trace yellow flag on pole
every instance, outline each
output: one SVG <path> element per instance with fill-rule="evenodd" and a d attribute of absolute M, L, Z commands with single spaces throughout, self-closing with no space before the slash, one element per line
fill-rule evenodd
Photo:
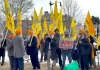
<path fill-rule="evenodd" d="M 57 26 L 57 30 L 58 28 L 61 35 L 62 34 L 64 33 L 63 27 L 62 16 L 62 9 L 61 9 L 59 14 Z"/>
<path fill-rule="evenodd" d="M 100 44 L 100 36 L 98 36 L 97 41 L 97 49 Z"/>
<path fill-rule="evenodd" d="M 22 24 L 22 17 L 20 8 L 18 8 L 17 20 L 17 25 L 16 30 L 18 28 L 22 29 L 21 22 Z"/>
<path fill-rule="evenodd" d="M 55 1 L 54 12 L 54 16 L 57 17 L 58 17 L 58 10 L 57 1 Z"/>
<path fill-rule="evenodd" d="M 11 33 L 14 33 L 14 20 L 12 14 L 12 12 L 10 8 L 9 4 L 7 0 L 4 0 L 4 4 L 6 16 L 6 26 L 9 31 L 11 31 Z"/>
<path fill-rule="evenodd" d="M 76 24 L 73 16 L 71 24 L 71 31 L 73 40 L 77 39 L 76 38 Z"/>
<path fill-rule="evenodd" d="M 89 34 L 92 36 L 96 35 L 95 34 L 95 28 L 90 15 L 90 14 L 89 10 L 86 17 L 84 24 L 85 23 L 88 33 Z"/>
<path fill-rule="evenodd" d="M 36 11 L 34 7 L 34 13 L 32 21 L 32 30 L 37 34 L 42 30 L 41 25 L 41 20 L 43 13 L 43 8 L 41 8 L 39 16 L 38 16 Z"/>
<path fill-rule="evenodd" d="M 64 32 L 66 30 L 66 26 L 64 26 Z"/>
<path fill-rule="evenodd" d="M 48 31 L 48 27 L 47 24 L 46 19 L 45 17 L 43 27 L 43 31 L 46 32 Z"/>

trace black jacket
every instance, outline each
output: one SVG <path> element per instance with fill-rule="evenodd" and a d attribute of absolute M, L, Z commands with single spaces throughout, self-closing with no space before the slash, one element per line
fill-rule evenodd
<path fill-rule="evenodd" d="M 5 40 L 3 39 L 1 43 L 0 52 L 0 56 L 5 56 L 5 52 L 6 42 L 6 38 Z"/>
<path fill-rule="evenodd" d="M 26 51 L 28 55 L 37 55 L 38 53 L 37 43 L 37 39 L 34 35 L 31 43 L 31 46 L 28 46 L 28 43 L 29 45 L 31 40 L 32 36 L 28 42 L 27 46 L 26 47 Z"/>
<path fill-rule="evenodd" d="M 77 47 L 78 47 L 78 52 L 79 56 L 86 55 L 84 54 L 89 54 L 90 56 L 92 48 L 90 43 L 89 42 L 87 38 L 85 38 L 81 40 L 82 42 L 83 43 L 79 43 Z"/>
<path fill-rule="evenodd" d="M 57 47 L 56 43 L 56 39 L 55 38 L 51 39 L 49 36 L 48 39 L 47 37 L 44 45 L 44 52 L 47 58 L 47 54 L 49 49 L 49 43 L 51 43 L 50 46 L 51 50 L 50 48 L 51 52 L 51 58 L 52 60 L 56 60 L 57 56 L 56 51 Z"/>

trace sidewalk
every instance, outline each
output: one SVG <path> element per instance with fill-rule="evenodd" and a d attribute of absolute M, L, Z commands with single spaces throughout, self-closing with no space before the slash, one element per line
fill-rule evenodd
<path fill-rule="evenodd" d="M 8 59 L 8 56 L 6 51 L 5 63 L 4 66 L 2 66 L 0 65 L 0 70 L 10 70 L 10 66 L 9 66 L 9 59 Z M 32 70 L 32 67 L 30 61 L 28 62 L 25 61 L 25 66 L 24 67 L 25 67 L 25 70 Z M 49 70 L 47 69 L 47 64 L 44 62 L 41 63 L 41 70 Z M 100 66 L 98 66 L 98 68 L 92 68 L 91 70 L 100 70 Z M 59 64 L 57 63 L 57 70 L 60 70 L 60 68 L 59 68 Z M 68 64 L 68 59 L 66 59 L 66 64 Z M 98 61 L 97 61 L 97 57 L 96 57 L 96 64 Z M 40 53 L 39 53 L 39 59 L 40 59 Z M 51 62 L 52 63 L 52 61 Z M 1 62 L 1 61 L 0 61 Z M 0 63 L 1 64 L 1 63 Z"/>

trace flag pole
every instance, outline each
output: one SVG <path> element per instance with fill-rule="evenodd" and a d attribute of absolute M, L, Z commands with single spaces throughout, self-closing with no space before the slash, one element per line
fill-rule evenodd
<path fill-rule="evenodd" d="M 6 27 L 5 25 L 2 32 L 3 34 L 4 32 L 4 31 Z"/>

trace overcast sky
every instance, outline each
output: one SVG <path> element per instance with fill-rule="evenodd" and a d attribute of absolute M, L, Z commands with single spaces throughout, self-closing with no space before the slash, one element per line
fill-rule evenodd
<path fill-rule="evenodd" d="M 91 15 L 98 16 L 100 17 L 100 0 L 76 0 L 80 6 L 81 8 L 82 10 L 83 8 L 83 14 L 86 15 L 89 9 L 91 16 L 93 16 Z M 46 11 L 50 11 L 50 7 L 49 4 L 50 0 L 34 0 L 36 10 L 39 12 L 40 8 L 43 7 L 43 10 Z M 58 2 L 62 2 L 62 0 L 57 0 Z M 51 0 L 53 2 L 56 0 Z M 32 11 L 33 11 L 33 10 L 32 9 Z"/>

